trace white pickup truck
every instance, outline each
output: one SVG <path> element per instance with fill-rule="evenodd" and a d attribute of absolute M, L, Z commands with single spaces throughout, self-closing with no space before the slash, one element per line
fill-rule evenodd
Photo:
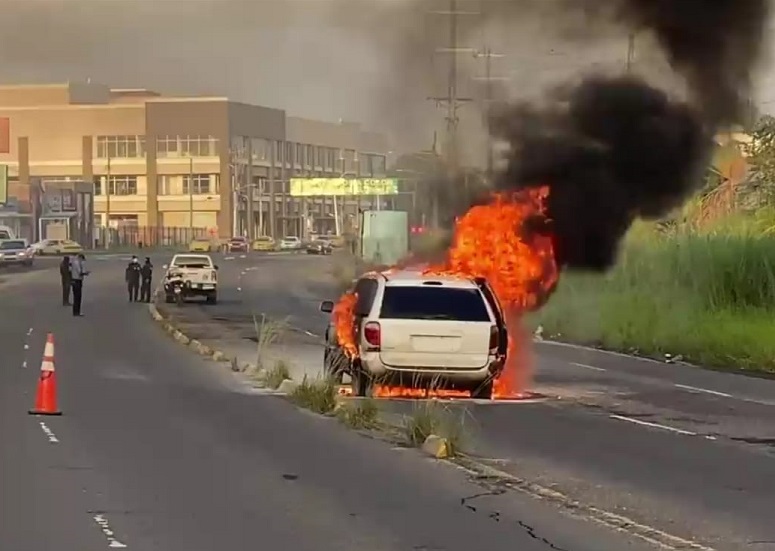
<path fill-rule="evenodd" d="M 163 282 L 164 286 L 166 302 L 170 303 L 176 301 L 174 289 L 170 282 L 176 280 L 182 281 L 181 291 L 184 299 L 191 296 L 204 296 L 209 304 L 215 304 L 217 300 L 218 279 L 217 274 L 218 266 L 214 264 L 212 258 L 205 254 L 176 254 L 169 263 L 162 266 L 166 271 Z"/>

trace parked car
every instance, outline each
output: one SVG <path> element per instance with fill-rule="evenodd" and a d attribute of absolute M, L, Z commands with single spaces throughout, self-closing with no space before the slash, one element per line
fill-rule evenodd
<path fill-rule="evenodd" d="M 354 320 L 356 359 L 350 359 L 344 354 L 332 319 L 326 331 L 326 347 L 324 353 L 324 368 L 327 374 L 340 380 L 343 373 L 350 374 L 354 395 L 369 396 L 375 383 L 393 384 L 397 382 L 403 386 L 436 385 L 470 391 L 473 398 L 492 398 L 493 382 L 505 365 L 508 338 L 502 309 L 486 280 L 430 276 L 409 270 L 389 273 L 373 273 L 365 275 L 356 281 L 353 290 L 357 295 Z M 333 312 L 334 302 L 324 301 L 319 308 L 324 312 Z"/>
<path fill-rule="evenodd" d="M 198 238 L 191 241 L 188 248 L 189 252 L 203 252 L 208 253 L 218 249 L 217 245 L 214 244 L 212 240 L 205 238 Z"/>
<path fill-rule="evenodd" d="M 328 255 L 332 253 L 333 249 L 329 241 L 324 239 L 318 239 L 308 243 L 306 246 L 306 250 L 307 254 Z"/>
<path fill-rule="evenodd" d="M 248 239 L 245 237 L 236 236 L 229 239 L 226 245 L 226 251 L 230 253 L 236 253 L 240 252 L 247 253 L 250 249 L 250 245 Z"/>
<path fill-rule="evenodd" d="M 272 237 L 268 236 L 260 236 L 253 240 L 252 247 L 252 251 L 264 251 L 262 252 L 272 251 L 276 250 L 277 246 L 276 242 Z"/>
<path fill-rule="evenodd" d="M 74 241 L 65 239 L 64 240 L 56 239 L 45 239 L 29 245 L 34 254 L 43 256 L 44 255 L 74 255 L 83 252 L 83 247 L 78 243 Z"/>
<path fill-rule="evenodd" d="M 299 237 L 295 236 L 284 236 L 280 242 L 279 247 L 280 250 L 300 250 L 302 247 L 302 243 Z"/>
<path fill-rule="evenodd" d="M 166 271 L 163 281 L 164 285 L 166 302 L 175 302 L 178 298 L 175 291 L 177 286 L 180 293 L 180 300 L 193 296 L 205 296 L 207 303 L 213 304 L 217 302 L 218 276 L 217 272 L 218 268 L 208 254 L 176 254 L 169 263 L 162 266 Z M 180 287 L 173 284 L 180 281 Z"/>
<path fill-rule="evenodd" d="M 34 251 L 24 239 L 9 239 L 0 241 L 0 266 L 21 266 L 30 267 L 33 265 Z"/>

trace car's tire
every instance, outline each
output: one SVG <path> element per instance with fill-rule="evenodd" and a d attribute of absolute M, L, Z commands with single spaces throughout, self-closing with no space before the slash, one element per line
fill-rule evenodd
<path fill-rule="evenodd" d="M 356 360 L 351 363 L 351 370 L 350 368 L 352 395 L 358 397 L 371 397 L 373 393 L 373 378 L 362 368 L 360 361 Z"/>
<path fill-rule="evenodd" d="M 491 400 L 493 396 L 493 389 L 494 381 L 492 378 L 488 378 L 488 379 L 475 387 L 471 391 L 471 398 L 478 399 Z"/>
<path fill-rule="evenodd" d="M 206 303 L 209 304 L 217 304 L 217 293 L 215 292 L 211 292 L 206 295 Z"/>

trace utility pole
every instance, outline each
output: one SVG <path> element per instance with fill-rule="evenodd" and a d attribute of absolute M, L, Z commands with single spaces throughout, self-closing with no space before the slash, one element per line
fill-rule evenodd
<path fill-rule="evenodd" d="M 447 95 L 427 98 L 436 102 L 437 106 L 446 105 L 446 140 L 447 144 L 445 154 L 448 170 L 451 178 L 457 174 L 459 166 L 459 155 L 457 134 L 459 119 L 458 113 L 459 109 L 464 103 L 471 102 L 472 98 L 460 97 L 458 89 L 458 55 L 462 53 L 476 53 L 473 48 L 462 48 L 458 46 L 459 24 L 459 16 L 478 16 L 480 12 L 458 11 L 458 0 L 449 0 L 449 10 L 430 12 L 431 14 L 449 16 L 450 20 L 448 46 L 441 48 L 436 48 L 435 54 L 449 54 L 450 59 L 447 86 Z M 438 199 L 434 197 L 433 208 L 433 225 L 438 228 Z"/>
<path fill-rule="evenodd" d="M 494 151 L 492 135 L 490 131 L 492 105 L 494 101 L 493 81 L 506 81 L 511 80 L 507 77 L 492 76 L 492 58 L 505 58 L 504 54 L 495 53 L 488 47 L 482 52 L 476 52 L 473 57 L 480 58 L 485 58 L 485 77 L 474 77 L 474 80 L 481 80 L 485 82 L 485 106 L 486 120 L 487 142 L 486 146 L 487 160 L 487 179 L 491 180 L 494 169 Z"/>

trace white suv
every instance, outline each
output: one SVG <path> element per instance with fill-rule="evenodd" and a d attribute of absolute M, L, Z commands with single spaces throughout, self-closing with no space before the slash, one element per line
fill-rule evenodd
<path fill-rule="evenodd" d="M 507 335 L 502 311 L 489 285 L 482 279 L 473 280 L 446 276 L 431 276 L 413 271 L 369 273 L 358 279 L 353 290 L 357 295 L 354 324 L 355 337 L 358 353 L 355 360 L 348 360 L 337 341 L 336 330 L 332 319 L 326 332 L 326 349 L 324 355 L 324 367 L 328 375 L 341 379 L 342 373 L 348 373 L 352 379 L 353 393 L 358 396 L 370 396 L 373 384 L 397 384 L 411 386 L 434 384 L 469 391 L 474 398 L 491 398 L 493 382 L 504 367 L 507 345 Z M 319 307 L 322 312 L 333 312 L 334 302 L 325 300 Z"/>

